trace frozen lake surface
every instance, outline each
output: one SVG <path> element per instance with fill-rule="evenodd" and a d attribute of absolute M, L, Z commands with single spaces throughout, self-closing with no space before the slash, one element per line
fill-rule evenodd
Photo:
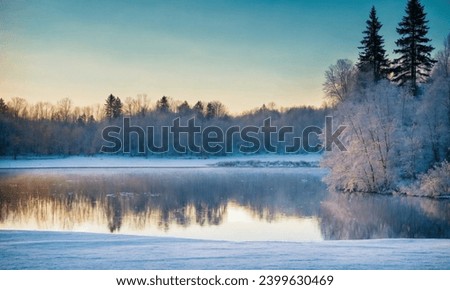
<path fill-rule="evenodd" d="M 245 242 L 211 241 L 170 238 L 163 238 L 106 234 L 97 234 L 58 232 L 20 231 L 0 231 L 0 269 L 173 269 L 327 269 L 450 269 L 450 240 L 440 239 L 395 239 L 344 241 L 300 242 Z"/>

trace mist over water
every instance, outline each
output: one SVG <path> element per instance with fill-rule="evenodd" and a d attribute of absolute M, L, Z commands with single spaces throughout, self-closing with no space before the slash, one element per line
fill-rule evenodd
<path fill-rule="evenodd" d="M 294 241 L 340 239 L 402 238 L 450 238 L 450 201 L 398 196 L 368 195 L 329 193 L 321 179 L 321 175 L 311 174 L 300 168 L 242 168 L 150 169 L 122 169 L 8 170 L 0 171 L 0 229 L 13 229 L 75 231 L 182 237 L 188 238 L 243 241 L 250 240 Z"/>

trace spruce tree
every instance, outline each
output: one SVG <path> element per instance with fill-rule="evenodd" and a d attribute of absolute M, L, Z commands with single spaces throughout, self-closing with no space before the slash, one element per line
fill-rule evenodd
<path fill-rule="evenodd" d="M 214 106 L 212 102 L 209 102 L 207 105 L 206 110 L 206 114 L 205 116 L 207 120 L 211 119 L 215 117 L 215 110 Z"/>
<path fill-rule="evenodd" d="M 397 31 L 401 37 L 396 41 L 397 48 L 393 52 L 401 56 L 394 60 L 393 76 L 392 80 L 400 85 L 409 85 L 412 95 L 417 96 L 418 92 L 418 83 L 426 80 L 435 62 L 431 57 L 431 53 L 434 48 L 429 43 L 431 40 L 426 36 L 429 29 L 427 25 L 426 14 L 423 7 L 418 0 L 409 0 L 405 11 L 406 15 L 399 24 Z"/>
<path fill-rule="evenodd" d="M 107 97 L 105 104 L 105 117 L 111 120 L 115 118 L 117 114 L 116 113 L 116 97 L 111 94 Z"/>
<path fill-rule="evenodd" d="M 363 72 L 370 72 L 372 75 L 375 82 L 376 82 L 383 78 L 386 78 L 389 71 L 389 62 L 386 56 L 386 51 L 384 48 L 384 39 L 379 33 L 379 31 L 382 26 L 377 17 L 375 7 L 373 6 L 370 12 L 369 18 L 366 22 L 367 26 L 365 31 L 363 31 L 364 36 L 361 42 L 362 46 L 358 48 L 362 50 L 359 55 L 359 60 L 357 65 L 359 70 Z"/>
<path fill-rule="evenodd" d="M 0 114 L 4 114 L 6 115 L 8 111 L 8 107 L 3 99 L 4 98 L 0 98 Z"/>
<path fill-rule="evenodd" d="M 119 97 L 116 97 L 114 103 L 113 101 L 113 105 L 112 112 L 113 118 L 117 118 L 121 116 L 122 114 L 122 108 L 123 106 L 121 101 Z"/>
<path fill-rule="evenodd" d="M 204 106 L 202 102 L 200 101 L 199 101 L 193 106 L 192 110 L 193 109 L 196 114 L 197 118 L 203 118 L 204 116 Z"/>
<path fill-rule="evenodd" d="M 159 100 L 157 102 L 156 107 L 159 112 L 165 113 L 169 112 L 170 106 L 168 97 L 164 96 Z"/>

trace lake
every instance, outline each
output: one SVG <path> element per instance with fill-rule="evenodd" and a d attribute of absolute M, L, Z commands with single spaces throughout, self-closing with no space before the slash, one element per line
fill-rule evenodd
<path fill-rule="evenodd" d="M 292 168 L 140 168 L 92 169 L 22 169 L 0 170 L 0 229 L 73 231 L 175 237 L 215 240 L 246 241 L 303 241 L 390 238 L 450 238 L 450 201 L 415 197 L 356 194 L 330 193 L 321 180 L 322 176 L 318 169 Z"/>

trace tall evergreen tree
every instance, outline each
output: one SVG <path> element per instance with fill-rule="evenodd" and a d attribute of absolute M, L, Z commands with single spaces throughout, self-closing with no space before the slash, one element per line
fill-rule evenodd
<path fill-rule="evenodd" d="M 118 97 L 117 96 L 113 104 L 113 109 L 112 114 L 113 112 L 113 118 L 117 118 L 121 116 L 122 114 L 122 109 L 123 105 L 120 98 Z"/>
<path fill-rule="evenodd" d="M 168 97 L 164 96 L 159 100 L 158 100 L 156 105 L 157 111 L 164 113 L 165 113 L 169 112 L 170 106 Z"/>
<path fill-rule="evenodd" d="M 424 11 L 424 6 L 420 4 L 419 0 L 409 0 L 405 11 L 406 15 L 399 24 L 397 31 L 401 36 L 396 42 L 397 48 L 393 52 L 401 56 L 394 60 L 393 76 L 392 80 L 400 85 L 409 84 L 411 92 L 415 97 L 418 93 L 418 83 L 426 80 L 435 62 L 431 57 L 431 53 L 434 48 L 429 43 L 431 40 L 426 36 L 429 29 L 427 25 L 426 14 Z"/>
<path fill-rule="evenodd" d="M 359 55 L 358 69 L 363 72 L 370 72 L 372 75 L 375 82 L 387 77 L 389 66 L 389 62 L 386 56 L 386 51 L 384 48 L 384 38 L 379 33 L 380 28 L 381 30 L 382 25 L 379 21 L 377 16 L 375 7 L 373 6 L 370 12 L 369 18 L 366 22 L 366 30 L 363 32 L 364 36 L 361 42 L 362 46 L 358 48 L 362 50 Z"/>
<path fill-rule="evenodd" d="M 8 111 L 8 107 L 3 99 L 4 98 L 0 98 L 0 114 L 6 114 Z"/>
<path fill-rule="evenodd" d="M 116 97 L 111 94 L 110 94 L 106 100 L 105 105 L 105 117 L 111 120 L 112 119 L 120 117 L 122 114 L 122 108 L 123 106 L 121 101 L 119 97 L 116 98 Z"/>
<path fill-rule="evenodd" d="M 177 107 L 177 110 L 180 115 L 184 115 L 188 114 L 191 110 L 190 106 L 187 101 L 185 101 Z"/>
<path fill-rule="evenodd" d="M 205 115 L 203 113 L 204 109 L 204 106 L 202 102 L 200 101 L 199 101 L 193 106 L 192 110 L 193 108 L 193 110 L 196 114 L 197 118 L 201 118 Z"/>
<path fill-rule="evenodd" d="M 206 119 L 209 119 L 207 120 L 214 118 L 216 114 L 214 106 L 212 102 L 210 102 L 207 104 L 206 111 L 206 116 L 205 114 Z"/>

